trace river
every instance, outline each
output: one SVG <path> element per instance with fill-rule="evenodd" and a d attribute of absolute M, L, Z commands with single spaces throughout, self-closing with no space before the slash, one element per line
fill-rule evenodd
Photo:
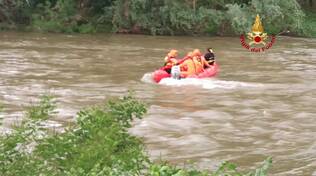
<path fill-rule="evenodd" d="M 108 35 L 104 34 L 86 35 L 43 34 L 7 32 L 0 32 L 0 101 L 6 107 L 2 117 L 2 131 L 9 129 L 11 125 L 21 120 L 24 107 L 35 101 L 39 94 L 50 93 L 57 97 L 58 105 L 58 115 L 46 125 L 60 129 L 75 120 L 74 116 L 79 109 L 94 104 L 99 104 L 111 97 L 124 95 L 129 90 L 135 91 L 135 96 L 148 104 L 148 113 L 144 119 L 135 121 L 130 132 L 142 138 L 151 157 L 158 160 L 161 158 L 181 166 L 189 161 L 201 169 L 214 169 L 224 160 L 235 162 L 242 170 L 254 168 L 268 156 L 272 156 L 274 162 L 270 173 L 281 176 L 316 175 L 316 39 L 285 37 L 277 37 L 274 46 L 263 53 L 252 53 L 242 47 L 238 37 L 179 37 L 128 35 Z M 168 80 L 159 85 L 151 82 L 150 73 L 162 65 L 164 55 L 172 48 L 178 49 L 181 55 L 195 48 L 204 49 L 209 46 L 213 47 L 220 67 L 220 74 L 214 78 L 201 80 Z"/>

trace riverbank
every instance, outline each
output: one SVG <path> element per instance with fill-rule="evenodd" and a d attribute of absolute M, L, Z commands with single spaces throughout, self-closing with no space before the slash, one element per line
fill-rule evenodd
<path fill-rule="evenodd" d="M 54 1 L 47 0 L 43 3 L 35 1 L 22 1 L 18 3 L 11 3 L 8 1 L 1 1 L 0 6 L 0 30 L 19 30 L 39 32 L 72 33 L 122 33 L 156 35 L 170 35 L 235 36 L 249 32 L 253 23 L 256 14 L 260 14 L 262 19 L 265 31 L 270 34 L 277 34 L 283 31 L 290 31 L 289 35 L 295 36 L 312 37 L 316 36 L 316 27 L 315 20 L 316 16 L 315 9 L 306 7 L 299 1 L 294 0 L 286 1 L 278 1 L 266 3 L 256 0 L 250 2 L 241 0 L 233 3 L 226 3 L 222 4 L 215 1 L 211 2 L 202 0 L 190 3 L 177 1 L 156 3 L 157 2 L 132 0 L 102 1 L 91 1 L 87 0 L 78 2 L 73 0 L 65 1 L 60 0 Z"/>

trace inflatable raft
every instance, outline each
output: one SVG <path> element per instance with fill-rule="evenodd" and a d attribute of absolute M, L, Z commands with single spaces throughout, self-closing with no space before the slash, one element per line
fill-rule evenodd
<path fill-rule="evenodd" d="M 201 73 L 195 75 L 191 75 L 185 78 L 204 78 L 211 77 L 215 76 L 218 72 L 219 71 L 219 67 L 218 64 L 214 63 L 214 65 L 212 65 L 212 67 L 204 69 L 205 70 Z M 156 70 L 153 74 L 153 80 L 157 83 L 159 83 L 162 79 L 166 78 L 170 78 L 171 76 L 171 74 L 167 73 L 164 69 L 164 67 L 163 67 L 158 70 Z"/>

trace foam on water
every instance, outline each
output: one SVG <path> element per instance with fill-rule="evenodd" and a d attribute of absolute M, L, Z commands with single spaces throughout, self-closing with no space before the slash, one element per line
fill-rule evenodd
<path fill-rule="evenodd" d="M 212 78 L 206 78 L 202 79 L 194 78 L 189 78 L 177 80 L 172 78 L 164 78 L 158 83 L 161 85 L 173 86 L 177 87 L 184 86 L 198 86 L 205 89 L 213 89 L 217 88 L 226 89 L 233 89 L 243 87 L 252 88 L 261 87 L 264 85 L 257 83 L 248 83 L 235 81 L 231 81 L 219 80 Z M 141 80 L 144 82 L 149 83 L 155 83 L 152 78 L 152 73 L 145 73 Z"/>
<path fill-rule="evenodd" d="M 146 83 L 155 83 L 153 79 L 153 73 L 149 72 L 151 73 L 145 73 L 142 78 L 141 81 L 142 81 Z"/>

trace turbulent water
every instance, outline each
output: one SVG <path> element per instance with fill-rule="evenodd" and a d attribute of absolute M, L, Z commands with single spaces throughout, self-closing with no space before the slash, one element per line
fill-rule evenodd
<path fill-rule="evenodd" d="M 136 121 L 130 132 L 143 138 L 150 155 L 154 159 L 165 159 L 173 163 L 182 165 L 188 161 L 203 169 L 214 169 L 221 161 L 228 160 L 234 162 L 244 169 L 251 169 L 269 156 L 273 157 L 274 163 L 271 171 L 272 175 L 288 176 L 293 175 L 316 175 L 316 39 L 278 37 L 273 47 L 264 53 L 251 53 L 242 47 L 238 38 L 212 37 L 156 37 L 137 35 L 71 35 L 16 33 L 0 33 L 0 101 L 6 107 L 5 112 L 1 114 L 2 122 L 2 131 L 9 129 L 11 125 L 19 121 L 23 116 L 23 108 L 36 100 L 39 94 L 50 92 L 58 97 L 59 115 L 47 124 L 55 128 L 63 127 L 74 120 L 74 115 L 80 108 L 94 104 L 101 103 L 109 97 L 125 95 L 128 90 L 134 90 L 137 97 L 148 104 L 149 111 L 144 119 Z M 169 49 L 176 48 L 182 55 L 195 48 L 203 49 L 210 46 L 214 48 L 220 68 L 220 74 L 213 78 L 201 80 L 193 79 L 181 80 L 165 79 L 159 84 L 152 83 L 151 72 L 163 65 L 163 57 Z"/>

